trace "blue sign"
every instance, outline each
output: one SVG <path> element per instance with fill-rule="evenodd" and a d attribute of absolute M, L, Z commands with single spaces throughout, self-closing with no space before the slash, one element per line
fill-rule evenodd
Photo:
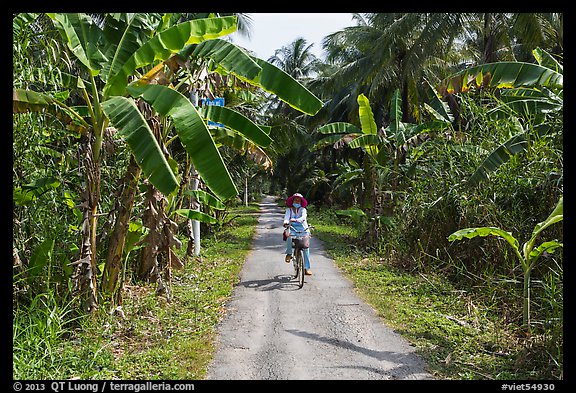
<path fill-rule="evenodd" d="M 216 97 L 212 100 L 205 98 L 201 99 L 202 105 L 203 106 L 208 106 L 212 105 L 217 106 L 221 106 L 221 107 L 225 106 L 225 102 L 223 97 Z M 224 127 L 225 126 L 221 123 L 211 122 L 213 121 L 208 120 L 208 125 L 216 126 L 220 127 Z"/>

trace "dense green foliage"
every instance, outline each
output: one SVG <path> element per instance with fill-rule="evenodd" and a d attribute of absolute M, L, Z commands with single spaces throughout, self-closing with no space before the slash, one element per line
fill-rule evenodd
<path fill-rule="evenodd" d="M 112 313 L 104 309 L 92 318 L 84 314 L 78 315 L 70 303 L 61 304 L 61 300 L 47 295 L 38 296 L 31 304 L 18 310 L 13 323 L 13 379 L 121 379 L 126 380 L 149 379 L 172 379 L 191 380 L 203 378 L 214 351 L 214 336 L 216 327 L 224 312 L 224 304 L 230 296 L 244 261 L 249 252 L 257 220 L 257 206 L 234 208 L 235 221 L 216 233 L 205 238 L 202 256 L 189 259 L 183 269 L 174 271 L 170 284 L 170 301 L 164 296 L 156 296 L 153 283 L 135 283 L 124 286 L 124 303 Z"/>
<path fill-rule="evenodd" d="M 548 327 L 539 333 L 527 338 L 521 332 L 517 323 L 520 314 L 522 290 L 521 282 L 514 281 L 485 272 L 479 274 L 461 267 L 458 276 L 447 274 L 452 269 L 435 255 L 426 255 L 437 263 L 425 261 L 424 254 L 409 267 L 395 263 L 380 252 L 366 250 L 358 247 L 364 232 L 351 219 L 339 217 L 330 209 L 310 206 L 310 221 L 316 228 L 315 235 L 322 240 L 331 257 L 353 282 L 360 295 L 373 307 L 386 323 L 408 339 L 425 359 L 432 373 L 439 379 L 563 379 L 563 353 L 561 324 L 557 323 L 562 311 L 560 288 L 556 286 L 562 277 L 549 278 L 537 292 L 539 308 L 537 317 Z"/>
<path fill-rule="evenodd" d="M 419 346 L 441 378 L 563 378 L 563 249 L 541 255 L 531 271 L 531 324 L 523 327 L 523 268 L 505 240 L 481 237 L 451 242 L 448 236 L 463 228 L 498 227 L 523 241 L 530 238 L 535 226 L 547 218 L 563 195 L 563 15 L 555 13 L 504 13 L 355 14 L 356 25 L 324 38 L 325 60 L 315 58 L 301 39 L 279 50 L 267 63 L 250 57 L 229 43 L 201 35 L 173 49 L 190 60 L 185 68 L 160 46 L 156 57 L 147 55 L 137 61 L 127 56 L 152 37 L 178 35 L 190 25 L 222 34 L 234 29 L 232 17 L 211 20 L 207 14 L 139 14 L 132 20 L 122 14 L 69 16 L 19 13 L 13 16 L 13 308 L 14 378 L 201 378 L 209 353 L 211 328 L 244 256 L 242 252 L 223 262 L 219 253 L 229 235 L 248 245 L 252 223 L 236 217 L 239 202 L 255 201 L 264 192 L 275 195 L 305 194 L 323 227 L 319 232 L 338 262 L 382 315 Z M 182 273 L 173 269 L 192 255 L 187 216 L 194 204 L 189 184 L 197 135 L 215 145 L 200 167 L 208 177 L 214 163 L 222 173 L 210 179 L 217 192 L 201 182 L 200 187 L 217 195 L 239 194 L 217 208 L 205 202 L 200 209 L 212 224 L 202 223 L 203 245 L 207 250 L 201 263 L 187 262 Z M 207 128 L 187 100 L 193 90 L 207 97 L 214 94 L 226 97 L 226 110 L 212 114 L 231 121 L 226 129 Z M 84 313 L 86 299 L 77 295 L 88 283 L 83 277 L 105 285 L 114 266 L 120 283 L 109 281 L 111 293 L 93 293 L 101 309 L 91 318 Z M 120 104 L 142 121 L 134 130 L 150 142 L 141 146 L 124 131 L 106 127 L 109 120 L 123 121 L 111 104 Z M 161 93 L 167 86 L 125 88 L 129 78 L 175 86 L 180 104 L 152 109 L 139 95 L 154 105 L 163 103 L 149 92 Z M 167 366 L 170 351 L 197 347 L 200 358 L 186 359 L 183 372 Z M 346 123 L 370 137 L 360 140 L 349 131 L 327 142 L 325 129 Z M 151 328 L 156 332 L 149 352 L 127 339 L 127 331 L 144 338 Z M 563 225 L 547 227 L 538 238 L 563 243 Z M 191 317 L 196 321 L 190 341 L 175 341 Z M 194 134 L 181 113 L 194 114 L 202 128 Z M 169 185 L 158 181 L 168 177 L 144 178 L 157 169 L 170 176 Z M 96 266 L 80 275 L 79 266 L 89 258 Z M 141 272 L 145 260 L 157 260 L 157 268 Z M 179 284 L 199 288 L 190 295 L 179 291 Z M 122 27 L 127 40 L 111 43 Z M 127 319 L 116 326 L 120 304 Z M 274 84 L 277 78 L 290 82 L 290 89 Z M 98 97 L 105 98 L 115 95 L 102 110 Z M 238 27 L 246 28 L 246 15 L 239 14 Z M 118 339 L 118 348 L 106 347 L 110 337 Z M 86 38 L 99 45 L 74 46 Z M 128 371 L 121 362 L 142 364 Z M 81 38 L 71 34 L 92 25 Z M 189 306 L 192 294 L 203 303 Z M 146 254 L 157 245 L 162 252 Z M 393 302 L 394 309 L 378 306 Z M 403 287 L 411 290 L 397 298 Z"/>

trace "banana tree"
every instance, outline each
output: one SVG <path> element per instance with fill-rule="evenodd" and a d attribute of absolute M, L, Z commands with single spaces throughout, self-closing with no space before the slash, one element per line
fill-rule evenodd
<path fill-rule="evenodd" d="M 558 248 L 564 245 L 557 240 L 544 241 L 539 246 L 535 247 L 538 237 L 543 230 L 554 224 L 563 220 L 563 197 L 560 197 L 559 201 L 554 209 L 547 219 L 536 225 L 529 240 L 524 243 L 521 250 L 518 240 L 511 233 L 496 227 L 485 227 L 467 228 L 456 231 L 447 237 L 450 242 L 465 239 L 471 239 L 478 236 L 484 237 L 489 236 L 494 236 L 502 238 L 507 241 L 514 251 L 519 261 L 523 271 L 524 276 L 523 283 L 523 325 L 530 329 L 530 301 L 531 273 L 539 257 L 544 253 L 552 253 Z"/>
<path fill-rule="evenodd" d="M 247 83 L 264 89 L 269 92 L 277 94 L 279 98 L 305 113 L 314 114 L 320 109 L 322 103 L 306 89 L 281 70 L 265 62 L 260 61 L 247 55 L 244 51 L 226 41 L 220 40 L 213 40 L 204 42 L 194 47 L 188 46 L 164 62 L 171 70 L 172 74 L 176 74 L 179 68 L 184 64 L 183 57 L 189 56 L 190 59 L 207 58 L 216 64 L 215 71 L 226 76 L 230 74 Z M 259 146 L 266 147 L 271 143 L 267 127 L 256 125 L 249 119 L 231 109 L 224 107 L 210 106 L 201 111 L 203 116 L 208 120 L 223 124 L 227 128 L 239 133 Z M 132 85 L 132 90 L 128 89 L 135 97 L 139 94 L 136 89 L 145 86 L 159 74 L 163 71 L 160 63 Z M 258 147 L 248 147 L 251 157 L 258 158 L 266 163 L 266 157 Z M 231 181 L 230 175 L 217 177 L 221 180 Z M 203 178 L 204 178 L 196 163 L 193 164 Z M 205 126 L 201 133 L 206 134 Z M 192 118 L 198 118 L 194 114 Z M 230 197 L 226 195 L 223 199 Z M 193 157 L 190 151 L 189 156 Z M 210 185 L 206 182 L 209 187 L 213 189 Z M 290 89 L 285 88 L 290 85 Z"/>
<path fill-rule="evenodd" d="M 159 115 L 170 117 L 174 124 L 178 137 L 184 146 L 196 169 L 206 184 L 219 198 L 226 200 L 236 195 L 237 191 L 228 172 L 219 171 L 218 162 L 223 162 L 216 146 L 208 131 L 205 120 L 210 120 L 222 124 L 239 133 L 257 145 L 267 147 L 271 142 L 265 127 L 257 126 L 249 119 L 229 108 L 211 106 L 199 112 L 182 94 L 168 87 L 148 84 L 162 68 L 157 66 L 127 88 L 128 92 L 135 98 L 139 97 L 148 102 Z M 298 108 L 314 113 L 320 109 L 321 103 L 302 86 L 296 83 L 291 90 L 283 90 L 285 85 L 289 85 L 295 81 L 278 69 L 261 63 L 262 67 L 257 66 L 255 61 L 240 49 L 223 40 L 215 40 L 211 45 L 199 45 L 190 53 L 191 58 L 202 56 L 208 57 L 213 61 L 217 61 L 220 72 L 234 74 L 239 78 L 271 92 L 278 92 L 281 98 Z M 112 97 L 104 107 L 113 124 L 121 122 L 118 127 L 125 130 L 136 124 L 132 117 L 127 121 L 123 114 L 128 107 L 134 108 L 129 99 L 117 97 Z M 258 148 L 249 148 L 253 157 L 263 157 Z M 278 88 L 266 80 L 285 81 Z M 173 74 L 175 70 L 174 64 L 182 64 L 169 58 Z M 185 55 L 190 51 L 186 47 L 177 56 Z M 153 262 L 155 258 L 153 253 L 146 259 Z M 151 271 L 153 266 L 149 266 L 140 272 Z M 215 157 L 220 159 L 214 164 Z M 116 105 L 122 106 L 118 111 Z M 199 239 L 196 233 L 195 242 Z"/>
<path fill-rule="evenodd" d="M 512 119 L 515 128 L 518 132 L 487 155 L 481 164 L 468 179 L 468 184 L 476 185 L 483 181 L 487 180 L 490 173 L 495 171 L 513 156 L 523 152 L 528 148 L 532 139 L 541 137 L 554 131 L 547 122 L 547 116 L 563 112 L 563 67 L 557 60 L 544 50 L 537 48 L 531 51 L 538 64 L 518 62 L 497 62 L 469 68 L 458 73 L 445 80 L 440 88 L 445 97 L 454 94 L 467 92 L 474 88 L 493 88 L 498 89 L 500 93 L 497 106 L 489 111 L 489 115 L 500 118 L 504 117 Z M 522 125 L 521 117 L 532 117 L 532 120 Z"/>
<path fill-rule="evenodd" d="M 125 92 L 128 77 L 138 69 L 160 59 L 168 58 L 173 51 L 181 48 L 185 45 L 224 35 L 235 30 L 236 18 L 215 18 L 186 22 L 172 27 L 150 38 L 145 29 L 160 17 L 156 14 L 109 14 L 105 16 L 103 29 L 99 27 L 90 16 L 83 14 L 48 14 L 75 58 L 78 66 L 85 71 L 89 79 L 86 83 L 80 76 L 76 78 L 76 89 L 84 99 L 88 114 L 86 118 L 40 91 L 41 103 L 36 95 L 33 101 L 27 100 L 31 92 L 14 90 L 15 111 L 52 107 L 64 111 L 83 127 L 82 131 L 86 136 L 85 154 L 84 158 L 87 178 L 87 190 L 82 205 L 84 209 L 83 237 L 80 258 L 75 262 L 78 291 L 88 293 L 87 308 L 89 312 L 97 307 L 97 287 L 96 234 L 100 185 L 100 174 L 101 150 L 104 131 L 108 125 L 108 119 L 102 108 L 102 103 L 107 100 L 111 93 L 121 95 Z M 177 187 L 176 179 L 169 167 L 166 159 L 150 132 L 144 128 L 132 139 L 141 141 L 137 148 L 130 143 L 133 153 L 145 176 L 154 179 L 155 186 L 167 195 Z M 144 144 L 149 149 L 141 149 Z"/>
<path fill-rule="evenodd" d="M 236 188 L 226 168 L 218 163 L 223 161 L 202 115 L 187 98 L 177 91 L 168 87 L 159 85 L 128 86 L 128 90 L 134 97 L 140 97 L 151 105 L 154 110 L 161 116 L 170 117 L 173 123 L 178 136 L 188 155 L 207 186 L 220 198 L 226 200 L 238 194 Z M 146 123 L 132 100 L 124 97 L 113 97 L 104 103 L 104 109 L 113 124 L 125 135 L 129 144 L 139 128 L 146 128 Z M 217 111 L 219 115 L 210 115 L 211 119 L 222 121 L 234 128 L 240 129 L 247 135 L 265 145 L 269 144 L 271 140 L 265 132 L 238 113 L 226 108 L 222 108 Z M 145 255 L 141 261 L 140 268 L 140 275 L 144 276 L 150 272 L 155 271 L 157 252 L 164 251 L 169 257 L 170 261 L 178 259 L 169 249 L 169 245 L 175 244 L 168 241 L 164 241 L 165 249 L 158 248 Z M 161 233 L 169 234 L 170 230 L 165 227 L 158 227 L 157 220 L 150 222 L 157 227 L 157 231 L 150 231 L 149 236 L 151 245 L 153 239 L 164 240 Z M 172 225 L 168 217 L 163 217 L 163 222 Z M 215 156 L 219 161 L 214 162 Z M 154 208 L 157 214 L 161 214 Z"/>
<path fill-rule="evenodd" d="M 183 95 L 167 87 L 147 84 L 159 82 L 154 77 L 166 67 L 177 70 L 178 60 L 186 60 L 186 56 L 196 51 L 218 65 L 220 71 L 234 74 L 252 84 L 276 95 L 305 113 L 314 114 L 321 108 L 322 102 L 294 80 L 272 65 L 250 56 L 240 48 L 221 40 L 211 45 L 198 45 L 228 34 L 236 30 L 236 17 L 208 18 L 188 21 L 174 25 L 166 24 L 162 16 L 157 14 L 106 14 L 102 29 L 86 14 L 49 14 L 78 63 L 87 73 L 89 80 L 85 81 L 78 76 L 76 88 L 84 98 L 89 115 L 85 118 L 46 94 L 35 95 L 23 90 L 14 90 L 13 111 L 50 108 L 65 109 L 72 119 L 81 124 L 88 141 L 85 158 L 87 173 L 87 199 L 82 206 L 86 208 L 82 254 L 76 264 L 83 269 L 78 278 L 90 277 L 79 281 L 90 284 L 81 288 L 89 293 L 87 309 L 91 311 L 97 306 L 96 275 L 96 239 L 97 209 L 99 198 L 99 170 L 103 133 L 110 121 L 118 129 L 120 136 L 124 138 L 145 178 L 164 195 L 169 195 L 178 189 L 178 180 L 171 163 L 165 156 L 162 148 L 133 99 L 124 96 L 129 93 L 149 101 L 156 111 L 174 121 L 176 130 L 188 153 L 201 169 L 200 176 L 217 196 L 223 199 L 232 197 L 237 191 L 201 117 Z M 112 289 L 122 256 L 116 255 L 114 266 L 110 271 Z M 147 27 L 156 25 L 161 26 L 162 30 L 150 34 Z M 136 82 L 128 89 L 128 82 L 136 76 Z M 176 100 L 163 102 L 160 96 Z"/>
<path fill-rule="evenodd" d="M 363 148 L 368 158 L 364 163 L 364 173 L 371 188 L 372 207 L 370 216 L 373 221 L 371 234 L 374 239 L 378 239 L 379 221 L 386 222 L 385 217 L 394 215 L 394 203 L 393 198 L 399 186 L 401 167 L 405 162 L 408 149 L 421 143 L 428 138 L 428 133 L 450 126 L 451 117 L 449 111 L 436 95 L 426 107 L 434 119 L 419 125 L 401 122 L 402 116 L 400 90 L 395 90 L 390 103 L 390 122 L 388 126 L 378 129 L 368 100 L 362 93 L 357 98 L 361 128 L 349 123 L 343 122 L 331 123 L 318 128 L 317 132 L 328 136 L 321 139 L 312 147 L 313 150 L 332 145 L 335 149 L 345 146 L 352 148 Z M 389 191 L 381 190 L 386 183 L 391 187 Z"/>

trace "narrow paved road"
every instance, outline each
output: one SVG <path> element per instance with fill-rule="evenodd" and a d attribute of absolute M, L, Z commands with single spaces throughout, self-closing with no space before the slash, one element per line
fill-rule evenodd
<path fill-rule="evenodd" d="M 361 301 L 354 291 L 350 282 L 344 277 L 324 251 L 320 240 L 313 237 L 311 243 L 311 262 L 312 276 L 306 276 L 304 287 L 300 290 L 291 276 L 293 267 L 283 261 L 285 243 L 281 240 L 283 211 L 274 201 L 274 197 L 265 197 L 260 206 L 260 216 L 253 248 L 247 259 L 241 275 L 241 280 L 227 306 L 227 313 L 219 327 L 218 348 L 215 358 L 208 371 L 207 379 L 220 380 L 288 380 L 317 379 L 321 380 L 404 379 L 432 379 L 423 361 L 415 355 L 414 348 L 381 321 L 372 308 Z M 310 216 L 309 223 L 314 226 L 314 217 Z"/>

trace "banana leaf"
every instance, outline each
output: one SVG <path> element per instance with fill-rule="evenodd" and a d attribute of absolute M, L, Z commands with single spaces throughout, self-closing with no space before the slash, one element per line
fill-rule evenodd
<path fill-rule="evenodd" d="M 395 136 L 397 144 L 400 145 L 405 143 L 405 138 L 402 131 L 401 123 L 402 117 L 402 113 L 401 106 L 402 102 L 399 89 L 396 89 L 393 94 L 391 99 L 390 106 L 390 120 L 389 129 L 391 133 Z"/>
<path fill-rule="evenodd" d="M 132 99 L 116 96 L 102 103 L 103 110 L 110 120 L 111 124 L 115 126 L 121 136 L 125 139 L 144 175 L 157 189 L 165 195 L 172 193 L 178 186 L 178 182 L 163 153 L 156 139 L 148 125 Z"/>
<path fill-rule="evenodd" d="M 439 98 L 434 89 L 427 80 L 425 83 L 425 88 L 428 93 L 428 103 L 424 103 L 424 106 L 428 111 L 435 119 L 439 121 L 443 121 L 447 123 L 451 123 L 454 119 L 453 115 L 452 115 L 446 102 L 443 101 Z"/>
<path fill-rule="evenodd" d="M 132 74 L 138 68 L 151 64 L 157 60 L 163 61 L 167 59 L 174 53 L 181 51 L 186 45 L 199 43 L 203 41 L 217 38 L 221 36 L 227 35 L 235 31 L 237 20 L 236 16 L 229 17 L 198 19 L 184 22 L 169 28 L 159 33 L 137 49 L 124 63 L 120 69 L 114 74 L 109 75 L 104 91 L 104 97 L 115 95 L 123 95 L 126 88 L 128 76 Z"/>
<path fill-rule="evenodd" d="M 494 171 L 510 159 L 510 157 L 525 150 L 528 144 L 526 137 L 525 132 L 516 134 L 489 154 L 468 180 L 468 184 L 475 185 L 484 180 L 488 180 L 488 173 Z"/>
<path fill-rule="evenodd" d="M 561 196 L 557 204 L 552 212 L 547 219 L 542 222 L 538 223 L 535 227 L 531 236 L 531 240 L 536 238 L 542 231 L 551 225 L 555 223 L 559 222 L 563 220 L 563 196 Z"/>
<path fill-rule="evenodd" d="M 173 214 L 177 214 L 183 217 L 187 218 L 191 220 L 195 220 L 209 224 L 214 224 L 219 223 L 217 219 L 209 215 L 202 212 L 190 209 L 178 209 L 173 212 Z"/>
<path fill-rule="evenodd" d="M 367 134 L 377 134 L 377 126 L 375 122 L 373 113 L 370 106 L 368 99 L 364 94 L 360 94 L 357 98 L 357 100 L 359 107 L 359 115 L 361 126 L 362 133 Z"/>
<path fill-rule="evenodd" d="M 338 148 L 343 146 L 347 144 L 351 139 L 363 135 L 360 133 L 356 134 L 344 134 L 346 135 L 339 134 L 329 135 L 321 139 L 312 146 L 309 150 L 312 151 L 318 150 L 324 148 L 328 146 L 333 146 L 334 148 Z"/>
<path fill-rule="evenodd" d="M 218 39 L 205 41 L 195 46 L 191 45 L 185 50 L 181 51 L 178 55 L 184 58 L 188 57 L 188 52 L 193 49 L 191 54 L 193 57 L 210 58 L 214 60 L 220 66 L 237 76 L 242 80 L 250 81 L 256 78 L 262 69 L 253 59 L 250 55 L 245 52 L 240 48 L 230 42 Z"/>
<path fill-rule="evenodd" d="M 524 151 L 528 148 L 528 135 L 525 130 L 515 135 L 491 152 L 483 162 L 476 170 L 471 177 L 467 181 L 469 185 L 476 185 L 480 182 L 488 179 L 488 173 L 496 170 L 510 159 L 511 156 L 518 154 Z M 549 133 L 553 129 L 547 124 L 539 124 L 533 128 L 533 132 L 539 137 L 543 137 Z M 472 153 L 474 154 L 484 154 L 484 152 L 479 150 Z"/>
<path fill-rule="evenodd" d="M 553 70 L 559 73 L 563 73 L 563 67 L 554 57 L 544 50 L 540 48 L 535 48 L 532 52 L 534 57 L 540 65 Z"/>
<path fill-rule="evenodd" d="M 363 132 L 361 130 L 352 124 L 344 122 L 336 122 L 330 123 L 325 125 L 318 128 L 317 131 L 322 134 L 334 134 L 341 133 L 339 134 L 359 133 Z"/>
<path fill-rule="evenodd" d="M 63 37 L 69 48 L 75 56 L 86 68 L 92 76 L 97 76 L 100 72 L 101 66 L 106 60 L 105 56 L 100 50 L 98 44 L 102 35 L 102 30 L 95 24 L 90 16 L 85 14 L 69 13 L 48 13 L 47 15 L 52 19 L 55 25 Z"/>
<path fill-rule="evenodd" d="M 360 209 L 356 208 L 351 208 L 353 209 L 339 210 L 335 212 L 337 216 L 340 216 L 349 217 L 353 220 L 356 225 L 358 225 L 368 218 L 365 212 Z"/>
<path fill-rule="evenodd" d="M 185 59 L 190 56 L 211 58 L 220 66 L 228 72 L 232 73 L 243 81 L 276 95 L 279 99 L 301 112 L 314 116 L 322 107 L 323 103 L 303 85 L 282 70 L 272 64 L 260 59 L 251 56 L 242 49 L 231 43 L 223 40 L 215 39 L 201 43 L 195 47 L 189 45 L 179 52 L 178 56 Z"/>
<path fill-rule="evenodd" d="M 51 111 L 68 125 L 70 121 L 79 126 L 81 130 L 88 129 L 89 125 L 81 115 L 86 113 L 86 106 L 69 107 L 50 95 L 29 90 L 19 89 L 13 89 L 13 113 L 38 112 L 45 110 Z M 62 119 L 63 114 L 65 118 Z"/>
<path fill-rule="evenodd" d="M 275 94 L 278 98 L 292 107 L 302 112 L 312 116 L 316 114 L 323 106 L 322 101 L 296 80 L 286 73 L 272 64 L 257 58 L 254 59 L 262 69 L 259 75 L 253 80 L 246 80 L 250 83 L 260 87 L 266 91 Z"/>
<path fill-rule="evenodd" d="M 121 70 L 123 66 L 134 53 L 142 46 L 141 37 L 142 31 L 145 27 L 146 15 L 138 14 L 134 14 L 106 15 L 106 22 L 103 29 L 103 34 L 106 39 L 106 45 L 104 51 L 108 61 L 103 64 L 100 76 L 105 83 L 109 76 L 118 74 Z"/>
<path fill-rule="evenodd" d="M 477 228 L 465 228 L 457 231 L 448 236 L 448 240 L 451 242 L 457 240 L 461 240 L 464 238 L 471 239 L 478 236 L 485 237 L 490 235 L 500 237 L 504 239 L 514 248 L 517 253 L 519 253 L 519 243 L 517 239 L 513 237 L 511 233 L 496 227 L 479 227 Z"/>
<path fill-rule="evenodd" d="M 30 257 L 30 260 L 28 266 L 28 280 L 32 281 L 33 278 L 38 276 L 42 274 L 42 269 L 47 265 L 51 264 L 55 242 L 55 239 L 47 238 L 34 250 Z"/>
<path fill-rule="evenodd" d="M 13 202 L 20 206 L 24 206 L 29 204 L 34 201 L 45 193 L 58 188 L 61 183 L 52 177 L 45 177 L 37 179 L 31 183 L 24 185 L 21 187 L 15 187 L 13 190 Z"/>
<path fill-rule="evenodd" d="M 458 73 L 449 78 L 447 82 L 447 92 L 451 94 L 457 93 L 468 90 L 470 84 L 477 86 L 482 86 L 498 88 L 511 88 L 525 86 L 544 86 L 553 89 L 561 89 L 563 86 L 563 74 L 543 66 L 536 64 L 521 62 L 499 62 L 497 63 L 491 63 L 469 68 Z"/>
<path fill-rule="evenodd" d="M 380 144 L 387 142 L 387 141 L 383 136 L 371 134 L 363 134 L 365 135 L 360 135 L 352 140 L 348 143 L 349 147 L 355 148 L 366 147 L 364 148 L 372 147 L 376 148 Z"/>
<path fill-rule="evenodd" d="M 273 141 L 266 132 L 248 118 L 238 112 L 226 107 L 212 105 L 208 105 L 199 111 L 207 118 L 214 122 L 223 124 L 245 136 L 248 139 L 262 147 L 268 147 Z"/>
<path fill-rule="evenodd" d="M 273 163 L 269 156 L 257 145 L 242 135 L 232 130 L 221 127 L 210 127 L 210 130 L 214 139 L 217 144 L 230 147 L 240 152 L 255 163 L 259 165 L 264 169 L 267 170 L 271 168 Z"/>
<path fill-rule="evenodd" d="M 217 198 L 203 190 L 186 190 L 183 194 L 192 196 L 200 203 L 210 207 L 217 210 L 225 210 L 226 206 Z"/>
<path fill-rule="evenodd" d="M 544 252 L 552 253 L 558 248 L 563 247 L 563 244 L 558 242 L 557 240 L 548 241 L 544 242 L 539 246 L 531 250 L 528 256 L 527 255 L 527 260 L 534 263 Z"/>
<path fill-rule="evenodd" d="M 28 90 L 20 89 L 13 89 L 13 113 L 24 113 L 28 111 L 37 112 L 41 110 L 49 107 L 50 105 L 55 104 L 55 100 L 50 96 L 46 94 Z"/>
<path fill-rule="evenodd" d="M 178 135 L 200 176 L 213 193 L 223 201 L 235 196 L 238 192 L 210 133 L 205 123 L 197 110 L 187 98 L 177 91 L 161 85 L 146 85 L 136 86 L 128 86 L 128 91 L 135 97 L 140 97 L 150 104 L 160 115 L 171 117 Z"/>
<path fill-rule="evenodd" d="M 318 133 L 328 135 L 317 142 L 310 148 L 310 151 L 318 150 L 328 146 L 333 146 L 334 148 L 338 148 L 348 144 L 352 140 L 357 137 L 363 135 L 361 130 L 352 124 L 345 122 L 333 122 L 320 127 L 317 130 Z"/>
<path fill-rule="evenodd" d="M 558 111 L 563 110 L 563 99 L 545 88 L 541 89 L 535 89 L 517 88 L 515 89 L 506 89 L 501 92 L 500 100 L 504 103 L 489 111 L 487 115 L 499 118 L 510 116 L 510 111 L 516 114 L 529 115 L 541 115 Z"/>

